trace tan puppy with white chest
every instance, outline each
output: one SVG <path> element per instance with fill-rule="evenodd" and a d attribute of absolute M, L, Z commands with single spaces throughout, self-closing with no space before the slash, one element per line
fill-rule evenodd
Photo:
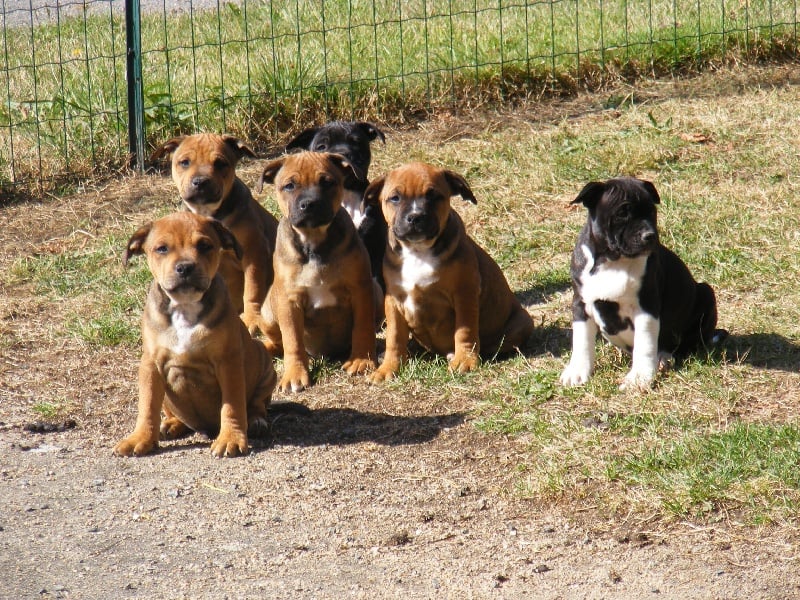
<path fill-rule="evenodd" d="M 377 291 L 371 275 L 369 257 L 352 221 L 342 206 L 343 184 L 346 175 L 354 173 L 351 164 L 341 155 L 301 151 L 270 162 L 264 168 L 261 183 L 274 183 L 282 215 L 279 225 L 274 257 L 275 279 L 262 310 L 265 320 L 277 324 L 282 338 L 284 370 L 279 386 L 282 391 L 300 391 L 309 385 L 309 355 L 346 359 L 342 367 L 350 374 L 362 373 L 375 367 L 375 331 Z"/>
<path fill-rule="evenodd" d="M 242 249 L 242 257 L 238 259 L 227 252 L 220 265 L 220 272 L 228 287 L 234 308 L 253 334 L 257 327 L 266 332 L 259 312 L 273 279 L 272 253 L 274 249 L 278 221 L 254 199 L 248 187 L 236 176 L 235 167 L 242 156 L 255 157 L 251 149 L 234 136 L 203 133 L 173 138 L 154 152 L 152 158 L 156 159 L 172 154 L 172 176 L 186 208 L 192 212 L 219 220 L 234 234 Z"/>
<path fill-rule="evenodd" d="M 371 376 L 373 383 L 392 378 L 408 355 L 407 348 L 409 333 L 427 350 L 450 357 L 449 367 L 455 372 L 468 372 L 477 366 L 479 356 L 489 357 L 508 352 L 524 344 L 533 330 L 532 319 L 514 295 L 496 262 L 466 234 L 462 220 L 451 208 L 450 199 L 456 194 L 476 204 L 476 198 L 463 177 L 453 172 L 421 163 L 410 163 L 400 167 L 372 183 L 365 192 L 365 201 L 379 201 L 389 227 L 383 270 L 386 285 L 385 310 L 387 323 L 385 356 L 381 365 Z"/>
<path fill-rule="evenodd" d="M 277 379 L 270 356 L 263 344 L 253 339 L 233 308 L 225 284 L 217 271 L 223 250 L 241 253 L 236 239 L 218 220 L 180 211 L 142 227 L 130 238 L 124 257 L 126 266 L 131 256 L 144 253 L 154 278 L 149 289 L 142 321 L 143 352 L 139 370 L 139 391 L 138 414 L 134 432 L 115 446 L 115 453 L 124 456 L 142 456 L 156 448 L 160 437 L 173 440 L 191 429 L 216 436 L 210 448 L 214 456 L 237 456 L 248 452 L 248 435 L 261 436 L 269 430 L 266 414 Z M 161 419 L 162 408 L 167 418 Z"/>

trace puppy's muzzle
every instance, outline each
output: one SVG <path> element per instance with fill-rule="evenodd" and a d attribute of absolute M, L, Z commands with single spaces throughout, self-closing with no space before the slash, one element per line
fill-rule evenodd
<path fill-rule="evenodd" d="M 185 260 L 176 262 L 174 266 L 171 274 L 163 284 L 164 289 L 169 292 L 192 291 L 203 291 L 208 288 L 209 280 L 194 261 Z"/>
<path fill-rule="evenodd" d="M 644 223 L 636 230 L 630 231 L 622 235 L 618 242 L 619 252 L 624 256 L 634 257 L 655 249 L 659 242 L 658 231 L 649 223 Z"/>
<path fill-rule="evenodd" d="M 188 186 L 184 189 L 184 201 L 191 202 L 199 205 L 214 204 L 220 202 L 221 189 L 217 183 L 213 178 L 205 176 L 195 176 L 190 179 Z"/>
<path fill-rule="evenodd" d="M 422 211 L 414 210 L 403 215 L 395 221 L 394 229 L 394 234 L 399 240 L 412 242 L 427 240 L 435 238 L 439 232 L 438 220 L 435 215 Z"/>
<path fill-rule="evenodd" d="M 291 208 L 290 217 L 290 222 L 297 227 L 318 227 L 329 224 L 333 220 L 334 216 L 332 203 L 326 199 L 314 194 L 308 194 L 299 196 Z"/>

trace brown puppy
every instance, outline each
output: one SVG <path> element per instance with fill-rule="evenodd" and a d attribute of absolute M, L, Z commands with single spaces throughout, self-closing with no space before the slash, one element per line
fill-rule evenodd
<path fill-rule="evenodd" d="M 362 373 L 374 367 L 376 306 L 379 302 L 371 275 L 369 257 L 351 219 L 341 205 L 344 178 L 354 170 L 345 158 L 336 154 L 301 152 L 275 160 L 265 166 L 260 183 L 274 183 L 283 217 L 280 221 L 274 257 L 275 278 L 262 311 L 265 321 L 278 324 L 283 343 L 284 373 L 279 385 L 282 391 L 300 391 L 309 385 L 309 356 L 349 357 L 342 367 L 350 374 Z"/>
<path fill-rule="evenodd" d="M 124 257 L 124 265 L 133 255 L 145 253 L 154 279 L 149 289 L 142 322 L 143 352 L 139 370 L 139 396 L 137 421 L 133 433 L 115 446 L 115 453 L 124 456 L 142 456 L 157 447 L 159 438 L 174 439 L 190 429 L 217 435 L 211 446 L 213 456 L 235 456 L 248 453 L 248 435 L 257 436 L 268 430 L 266 412 L 276 381 L 272 360 L 264 346 L 252 338 L 233 308 L 224 282 L 217 272 L 223 250 L 241 251 L 235 238 L 219 221 L 187 212 L 180 212 L 141 227 L 129 240 Z M 161 420 L 162 407 L 167 418 Z"/>
<path fill-rule="evenodd" d="M 253 334 L 258 326 L 266 334 L 260 314 L 260 309 L 273 278 L 272 256 L 277 230 L 277 219 L 254 200 L 248 187 L 236 176 L 235 166 L 243 156 L 256 157 L 251 149 L 238 139 L 230 135 L 197 134 L 173 138 L 155 151 L 152 158 L 156 159 L 172 154 L 172 176 L 186 208 L 194 213 L 215 218 L 223 223 L 235 236 L 243 251 L 241 260 L 226 252 L 219 269 L 228 287 L 234 308 Z"/>
<path fill-rule="evenodd" d="M 373 383 L 389 379 L 397 372 L 402 361 L 406 359 L 409 332 L 422 346 L 431 351 L 450 356 L 450 368 L 459 373 L 476 368 L 479 355 L 486 357 L 504 353 L 524 344 L 533 330 L 532 319 L 513 294 L 498 265 L 466 234 L 462 220 L 450 205 L 451 196 L 458 195 L 476 204 L 474 195 L 463 178 L 454 172 L 419 163 L 411 163 L 400 167 L 372 183 L 365 192 L 365 201 L 380 201 L 389 229 L 383 269 L 387 288 L 385 307 L 387 324 L 385 357 L 381 365 L 371 376 Z"/>

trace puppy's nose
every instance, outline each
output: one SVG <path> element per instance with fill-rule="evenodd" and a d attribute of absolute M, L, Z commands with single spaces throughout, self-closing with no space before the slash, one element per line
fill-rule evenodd
<path fill-rule="evenodd" d="M 191 178 L 191 184 L 194 188 L 201 189 L 205 187 L 209 183 L 209 178 L 201 176 Z"/>
<path fill-rule="evenodd" d="M 302 211 L 306 211 L 313 208 L 315 204 L 318 204 L 314 198 L 301 198 L 298 202 L 298 208 Z"/>
<path fill-rule="evenodd" d="M 420 212 L 412 212 L 406 215 L 406 221 L 410 226 L 415 226 L 421 223 L 424 219 L 425 215 Z"/>
<path fill-rule="evenodd" d="M 184 277 L 191 275 L 195 268 L 195 264 L 193 262 L 185 261 L 180 262 L 176 263 L 175 267 L 175 271 L 179 276 Z"/>

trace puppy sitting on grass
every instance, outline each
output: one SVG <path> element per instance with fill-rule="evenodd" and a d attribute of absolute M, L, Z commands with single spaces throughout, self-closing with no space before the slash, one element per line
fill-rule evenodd
<path fill-rule="evenodd" d="M 264 320 L 273 325 L 269 338 L 280 336 L 284 359 L 284 371 L 279 386 L 282 391 L 301 391 L 310 385 L 309 356 L 347 359 L 342 366 L 350 374 L 361 374 L 374 368 L 376 352 L 375 329 L 381 291 L 371 277 L 369 257 L 351 219 L 342 207 L 343 183 L 347 176 L 361 176 L 344 157 L 334 154 L 304 151 L 275 160 L 265 165 L 260 184 L 274 184 L 282 214 L 279 224 L 274 257 L 275 278 L 262 309 Z"/>
<path fill-rule="evenodd" d="M 229 250 L 240 256 L 241 248 L 232 233 L 217 220 L 187 212 L 179 212 L 141 227 L 129 240 L 124 257 L 125 266 L 133 255 L 145 254 L 154 279 L 149 289 L 142 322 L 143 351 L 139 371 L 138 415 L 134 432 L 116 445 L 114 452 L 121 456 L 143 456 L 157 447 L 159 439 L 174 439 L 192 430 L 216 436 L 210 448 L 215 457 L 243 455 L 248 452 L 248 435 L 258 437 L 268 432 L 267 410 L 276 381 L 272 358 L 261 343 L 253 339 L 233 308 L 226 286 L 218 272 L 222 251 Z"/>
<path fill-rule="evenodd" d="M 669 366 L 674 355 L 682 357 L 699 349 L 717 346 L 727 335 L 727 331 L 716 329 L 717 309 L 714 291 L 708 284 L 696 282 L 682 260 L 659 242 L 656 206 L 661 201 L 655 187 L 650 181 L 627 177 L 587 184 L 572 203 L 584 205 L 588 210 L 587 220 L 579 235 L 572 257 L 571 270 L 574 291 L 572 356 L 560 379 L 564 386 L 582 385 L 588 381 L 594 369 L 596 336 L 599 331 L 606 340 L 632 355 L 632 366 L 621 385 L 621 389 L 650 388 L 659 366 Z"/>

